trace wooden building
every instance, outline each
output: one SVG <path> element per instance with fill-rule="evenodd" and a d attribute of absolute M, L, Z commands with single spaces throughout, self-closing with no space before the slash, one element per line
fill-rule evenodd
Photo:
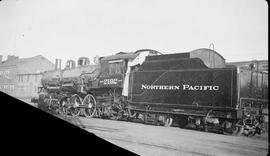
<path fill-rule="evenodd" d="M 34 96 L 37 96 L 38 92 L 38 88 L 36 88 L 40 85 L 41 81 L 40 81 L 42 76 L 41 73 L 48 70 L 53 70 L 54 68 L 54 64 L 44 57 L 40 55 L 34 56 L 36 57 L 24 58 L 20 58 L 16 56 L 11 56 L 9 55 L 5 61 L 2 61 L 3 56 L 0 56 L 0 91 L 8 94 L 17 98 L 30 98 Z"/>

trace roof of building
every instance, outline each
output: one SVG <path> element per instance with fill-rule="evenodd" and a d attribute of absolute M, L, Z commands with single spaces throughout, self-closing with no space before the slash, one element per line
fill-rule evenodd
<path fill-rule="evenodd" d="M 234 65 L 243 69 L 250 69 L 250 65 L 253 64 L 257 67 L 254 68 L 259 71 L 266 72 L 268 73 L 268 60 L 252 60 L 248 61 L 244 61 L 232 62 L 227 62 L 226 65 Z"/>
<path fill-rule="evenodd" d="M 243 64 L 255 62 L 266 63 L 268 63 L 268 60 L 251 60 L 247 61 L 240 61 L 230 62 L 225 63 L 227 64 Z"/>
<path fill-rule="evenodd" d="M 3 61 L 0 65 L 0 68 L 3 68 L 8 67 L 6 68 L 13 67 L 22 67 L 24 66 L 26 68 L 20 68 L 20 69 L 17 74 L 23 74 L 34 73 L 41 72 L 45 70 L 49 70 L 51 67 L 52 69 L 54 68 L 54 64 L 50 61 L 41 55 L 37 55 L 37 56 L 26 58 L 15 58 Z M 35 63 L 33 67 L 33 65 L 34 61 Z M 43 63 L 46 62 L 45 64 Z"/>
<path fill-rule="evenodd" d="M 30 62 L 37 59 L 41 60 L 45 60 L 50 61 L 41 55 L 37 55 L 37 56 L 27 58 L 23 58 L 13 59 L 3 61 L 0 65 L 0 67 L 8 66 L 12 66 L 26 63 Z"/>

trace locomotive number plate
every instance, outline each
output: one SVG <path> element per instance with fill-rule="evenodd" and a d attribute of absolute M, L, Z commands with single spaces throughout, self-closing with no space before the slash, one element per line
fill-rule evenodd
<path fill-rule="evenodd" d="M 118 79 L 116 78 L 112 79 L 104 79 L 103 84 L 106 85 L 112 85 L 110 84 L 116 85 L 118 81 Z"/>
<path fill-rule="evenodd" d="M 99 84 L 101 87 L 114 87 L 122 85 L 122 82 L 123 80 L 119 78 L 115 77 L 116 78 L 104 78 L 100 79 Z"/>

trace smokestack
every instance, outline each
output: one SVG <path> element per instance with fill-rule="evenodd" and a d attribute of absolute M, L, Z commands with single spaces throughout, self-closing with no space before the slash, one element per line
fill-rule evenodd
<path fill-rule="evenodd" d="M 61 71 L 61 59 L 59 59 L 59 68 Z"/>
<path fill-rule="evenodd" d="M 61 59 L 56 59 L 55 62 L 55 70 L 56 70 L 60 69 L 61 71 Z"/>
<path fill-rule="evenodd" d="M 71 68 L 75 68 L 76 64 L 75 66 L 76 62 L 73 60 L 68 60 L 66 64 L 66 68 L 70 69 Z"/>
<path fill-rule="evenodd" d="M 58 59 L 55 59 L 55 70 L 57 70 L 58 63 Z"/>

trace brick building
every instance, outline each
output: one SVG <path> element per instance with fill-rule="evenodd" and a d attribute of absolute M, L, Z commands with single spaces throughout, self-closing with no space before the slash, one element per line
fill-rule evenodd
<path fill-rule="evenodd" d="M 16 56 L 11 56 L 9 55 L 5 61 L 2 61 L 2 57 L 0 54 L 0 91 L 8 94 L 15 97 L 20 98 L 29 98 L 35 96 L 37 96 L 37 87 L 40 85 L 41 81 L 40 81 L 42 76 L 41 73 L 42 72 L 49 70 L 53 70 L 54 68 L 54 64 L 44 57 L 40 55 L 34 56 L 36 57 L 24 58 L 20 58 Z"/>

